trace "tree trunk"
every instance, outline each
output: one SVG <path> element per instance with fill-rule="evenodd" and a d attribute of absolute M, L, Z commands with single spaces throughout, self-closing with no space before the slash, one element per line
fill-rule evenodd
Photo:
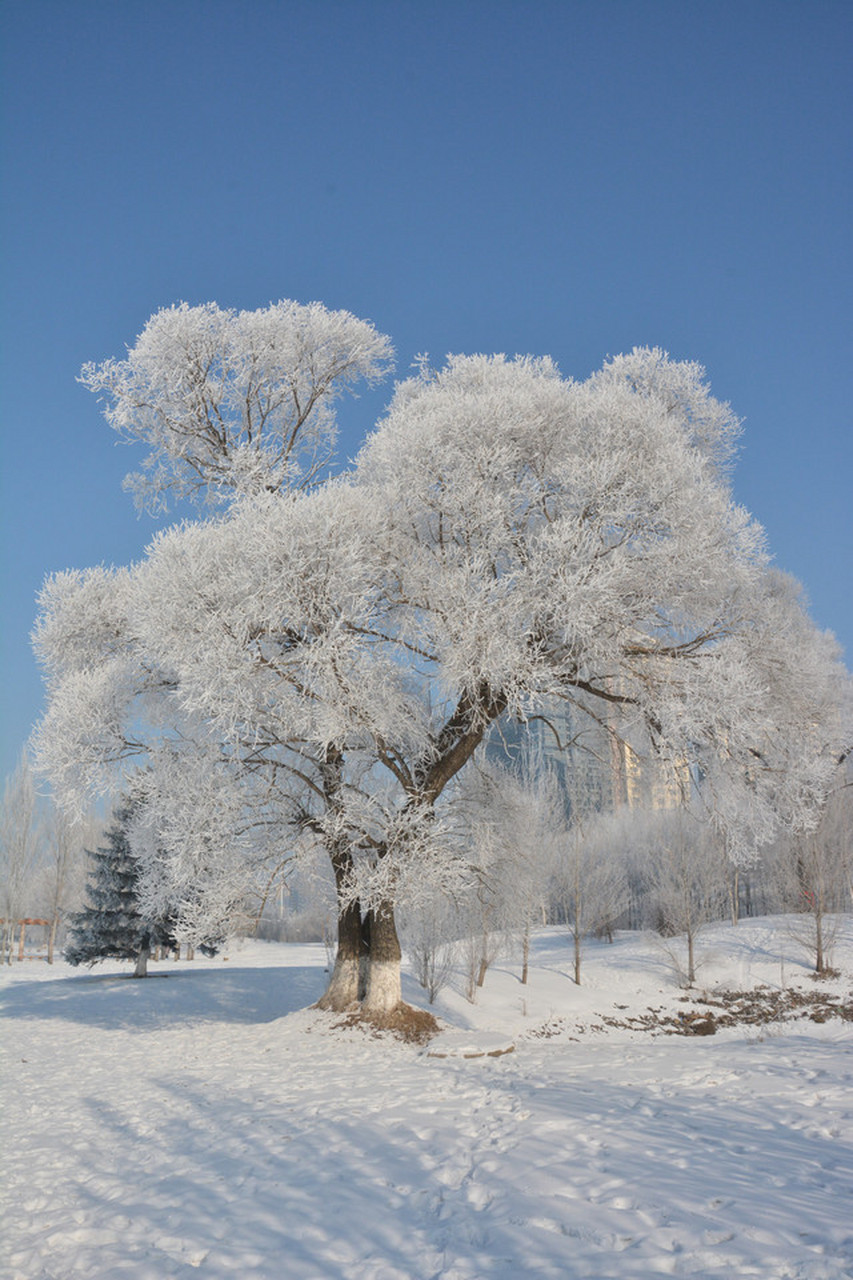
<path fill-rule="evenodd" d="M 585 896 L 582 890 L 581 861 L 579 841 L 580 837 L 576 835 L 573 874 L 572 910 L 573 920 L 574 980 L 577 986 L 581 986 L 581 970 L 584 914 L 585 908 Z"/>
<path fill-rule="evenodd" d="M 361 921 L 360 936 L 359 967 L 358 972 L 358 1000 L 363 1002 L 367 993 L 371 956 L 371 932 L 373 915 L 372 911 L 367 911 Z"/>
<path fill-rule="evenodd" d="M 54 915 L 51 922 L 48 940 L 47 962 L 52 965 L 54 961 L 54 954 L 55 942 L 58 924 L 58 916 Z"/>
<path fill-rule="evenodd" d="M 318 1008 L 340 1013 L 359 999 L 359 969 L 361 949 L 361 914 L 358 900 L 348 900 L 352 867 L 352 856 L 342 844 L 333 844 L 329 852 L 335 879 L 338 908 L 337 928 L 338 938 L 336 956 L 332 973 L 326 991 L 317 1003 Z M 339 782 L 339 759 L 334 770 L 328 765 L 329 779 L 327 783 L 331 795 L 335 795 Z"/>
<path fill-rule="evenodd" d="M 133 978 L 144 978 L 148 976 L 147 971 L 147 966 L 150 955 L 150 946 L 146 943 L 141 947 L 137 957 L 136 965 Z"/>
<path fill-rule="evenodd" d="M 359 971 L 362 940 L 360 909 L 356 901 L 343 910 L 339 910 L 337 925 L 338 937 L 336 956 L 331 976 L 326 991 L 317 1003 L 318 1008 L 340 1013 L 359 999 Z"/>
<path fill-rule="evenodd" d="M 487 922 L 487 916 L 488 913 L 484 912 L 484 917 L 480 943 L 480 957 L 478 973 L 476 981 L 477 987 L 482 988 L 484 984 L 486 974 L 490 964 L 489 947 L 490 937 Z"/>
<path fill-rule="evenodd" d="M 740 886 L 739 869 L 735 867 L 729 884 L 732 923 L 735 927 L 739 921 L 739 902 Z"/>
<path fill-rule="evenodd" d="M 361 935 L 361 913 L 358 901 L 350 899 L 351 879 L 353 868 L 352 856 L 344 841 L 334 837 L 328 841 L 327 849 L 334 873 L 338 906 L 338 945 L 333 971 L 326 991 L 318 1002 L 316 1007 L 340 1013 L 359 999 L 359 971 L 362 942 Z M 329 746 L 321 766 L 324 793 L 329 810 L 333 814 L 340 812 L 340 797 L 343 779 L 343 755 L 339 748 Z"/>
<path fill-rule="evenodd" d="M 529 967 L 530 937 L 530 928 L 528 923 L 525 927 L 522 949 L 522 965 L 521 984 L 526 985 L 528 981 Z"/>
<path fill-rule="evenodd" d="M 393 906 L 387 902 L 382 904 L 372 913 L 370 929 L 370 959 L 366 993 L 362 1008 L 365 1015 L 380 1020 L 392 1013 L 402 1002 L 401 983 L 401 950 L 394 919 Z"/>
<path fill-rule="evenodd" d="M 816 906 L 814 915 L 815 923 L 815 972 L 818 974 L 823 974 L 825 969 L 825 963 L 823 941 L 822 918 L 822 912 L 820 908 Z"/>

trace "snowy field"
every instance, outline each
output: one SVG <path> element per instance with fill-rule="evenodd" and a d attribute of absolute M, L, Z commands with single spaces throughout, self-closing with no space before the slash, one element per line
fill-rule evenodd
<path fill-rule="evenodd" d="M 447 988 L 436 1002 L 445 1030 L 428 1046 L 406 1045 L 306 1009 L 324 988 L 323 948 L 243 942 L 214 960 L 159 964 L 148 982 L 128 980 L 119 964 L 84 971 L 32 962 L 3 969 L 4 1280 L 431 1280 L 514 1280 L 528 1276 L 580 1280 L 665 1275 L 773 1280 L 850 1280 L 853 1262 L 853 1024 L 805 1004 L 795 1019 L 719 1027 L 712 1036 L 672 1034 L 675 1021 L 722 1008 L 685 1002 L 670 959 L 655 940 L 628 935 L 588 948 L 582 988 L 570 981 L 570 949 L 557 930 L 536 937 L 530 983 L 522 987 L 514 961 L 492 968 L 474 1006 Z M 847 920 L 832 957 L 841 977 L 815 985 L 805 958 L 777 920 L 716 927 L 702 940 L 696 997 L 762 985 L 768 999 L 785 986 L 851 1004 L 853 925 Z M 406 981 L 407 999 L 425 1004 L 417 984 Z"/>

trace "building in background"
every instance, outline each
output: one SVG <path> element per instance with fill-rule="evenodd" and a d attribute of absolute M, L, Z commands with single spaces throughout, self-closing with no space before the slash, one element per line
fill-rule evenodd
<path fill-rule="evenodd" d="M 661 809 L 678 808 L 689 801 L 695 782 L 688 762 L 669 758 L 657 752 L 644 725 L 607 707 L 603 714 L 597 708 L 586 710 L 579 702 L 559 701 L 528 718 L 527 722 L 513 721 L 493 727 L 487 743 L 487 756 L 501 763 L 553 771 L 562 781 L 569 811 L 580 807 L 597 812 L 613 811 L 621 807 Z"/>

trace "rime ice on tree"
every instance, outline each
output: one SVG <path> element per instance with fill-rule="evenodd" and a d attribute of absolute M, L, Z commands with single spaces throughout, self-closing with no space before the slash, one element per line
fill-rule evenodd
<path fill-rule="evenodd" d="M 849 747 L 849 681 L 832 638 L 815 632 L 794 586 L 769 568 L 763 532 L 733 500 L 727 477 L 740 424 L 728 406 L 712 398 L 701 368 L 646 348 L 613 359 L 583 383 L 563 379 L 549 359 L 457 356 L 398 385 L 386 415 L 346 476 L 319 483 L 333 428 L 330 405 L 353 381 L 378 377 L 391 354 L 388 341 L 352 317 L 282 304 L 266 312 L 235 315 L 214 307 L 173 309 L 154 317 L 126 361 L 84 370 L 85 384 L 107 396 L 110 425 L 153 449 L 139 496 L 206 494 L 226 499 L 225 515 L 164 531 L 133 568 L 54 575 L 41 592 L 35 644 L 48 676 L 49 708 L 34 737 L 41 768 L 72 803 L 121 781 L 143 793 L 154 839 L 144 849 L 133 832 L 145 903 L 178 907 L 182 936 L 202 938 L 233 916 L 260 875 L 267 882 L 308 841 L 327 853 L 338 894 L 339 956 L 326 1000 L 343 1009 L 363 991 L 362 1011 L 382 1019 L 400 1005 L 400 950 L 394 911 L 456 889 L 471 870 L 444 828 L 451 792 L 490 728 L 513 718 L 524 724 L 558 700 L 595 724 L 639 732 L 657 756 L 701 775 L 704 802 L 733 859 L 749 857 L 780 828 L 812 829 L 839 759 Z"/>

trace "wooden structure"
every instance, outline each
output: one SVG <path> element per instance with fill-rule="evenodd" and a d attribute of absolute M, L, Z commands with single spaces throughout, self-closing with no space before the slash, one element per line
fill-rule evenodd
<path fill-rule="evenodd" d="M 35 918 L 26 918 L 15 920 L 0 919 L 0 923 L 3 927 L 3 945 L 4 957 L 10 964 L 12 960 L 14 947 L 13 942 L 14 932 L 18 930 L 17 960 L 48 958 L 45 956 L 37 955 L 25 956 L 25 950 L 26 930 L 28 926 L 40 926 L 49 929 L 51 922 L 45 919 Z"/>

